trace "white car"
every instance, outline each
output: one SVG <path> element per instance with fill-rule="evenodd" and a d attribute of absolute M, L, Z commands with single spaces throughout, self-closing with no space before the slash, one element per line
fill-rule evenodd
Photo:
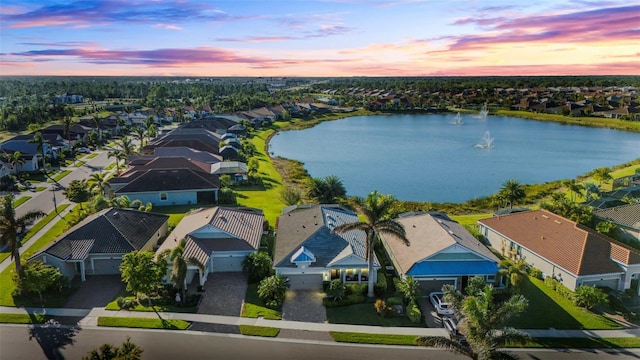
<path fill-rule="evenodd" d="M 436 310 L 439 315 L 453 315 L 454 311 L 453 310 L 448 303 L 444 302 L 444 292 L 433 292 L 429 294 L 430 301 Z"/>
<path fill-rule="evenodd" d="M 78 153 L 82 153 L 87 154 L 91 153 L 90 149 L 89 149 L 86 147 L 79 147 L 81 148 L 77 148 L 76 151 Z"/>

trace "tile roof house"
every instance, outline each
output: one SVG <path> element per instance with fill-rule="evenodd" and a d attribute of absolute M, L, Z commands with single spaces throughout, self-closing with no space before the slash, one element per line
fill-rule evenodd
<path fill-rule="evenodd" d="M 350 231 L 342 234 L 332 233 L 333 229 L 341 224 L 359 221 L 357 215 L 351 211 L 337 205 L 300 205 L 285 208 L 282 215 L 278 219 L 276 244 L 274 254 L 274 268 L 277 274 L 288 277 L 291 289 L 321 289 L 323 282 L 335 279 L 341 279 L 343 283 L 366 283 L 368 279 L 368 263 L 366 259 L 366 234 L 361 231 Z M 378 270 L 380 266 L 378 261 L 374 258 L 374 268 Z M 376 277 L 376 271 L 372 275 L 375 283 Z"/>
<path fill-rule="evenodd" d="M 602 221 L 608 221 L 616 224 L 621 231 L 629 238 L 638 241 L 640 245 L 640 203 L 632 203 L 595 211 L 594 213 L 595 217 Z"/>
<path fill-rule="evenodd" d="M 142 157 L 134 160 L 132 167 L 119 176 L 109 180 L 110 190 L 114 196 L 126 196 L 131 200 L 138 199 L 144 203 L 151 203 L 155 205 L 213 204 L 217 203 L 218 198 L 219 182 L 219 175 L 213 174 L 213 165 L 181 157 L 157 157 L 150 159 Z"/>
<path fill-rule="evenodd" d="M 481 242 L 462 226 L 441 213 L 432 213 L 419 212 L 402 214 L 396 221 L 403 225 L 411 246 L 406 246 L 402 241 L 382 235 L 381 240 L 399 276 L 403 278 L 412 277 L 419 281 L 421 288 L 425 291 L 440 291 L 443 284 L 451 284 L 458 288 L 463 288 L 470 277 L 481 276 L 489 283 L 495 283 L 499 259 Z"/>
<path fill-rule="evenodd" d="M 45 263 L 59 268 L 63 275 L 71 279 L 79 274 L 82 281 L 86 281 L 86 275 L 105 275 L 120 274 L 119 268 L 123 255 L 136 250 L 152 250 L 167 234 L 169 216 L 165 215 L 128 209 L 110 208 L 89 216 L 56 239 L 52 244 L 31 257 L 29 261 L 40 260 Z"/>
<path fill-rule="evenodd" d="M 204 269 L 200 269 L 194 265 L 188 265 L 186 284 L 190 283 L 197 273 L 200 286 L 204 285 L 209 273 L 242 271 L 242 262 L 248 254 L 258 251 L 264 227 L 264 214 L 258 209 L 213 207 L 212 208 L 198 209 L 187 214 L 175 228 L 156 252 L 158 254 L 164 251 L 173 249 L 185 238 L 186 243 L 183 255 L 185 259 L 194 258 L 204 265 Z"/>
<path fill-rule="evenodd" d="M 536 210 L 499 216 L 478 221 L 480 231 L 490 246 L 504 255 L 514 254 L 542 272 L 545 277 L 554 277 L 571 290 L 583 285 L 606 286 L 616 290 L 624 290 L 630 288 L 632 279 L 638 278 L 640 271 L 640 251 L 602 235 L 591 229 L 545 210 Z"/>

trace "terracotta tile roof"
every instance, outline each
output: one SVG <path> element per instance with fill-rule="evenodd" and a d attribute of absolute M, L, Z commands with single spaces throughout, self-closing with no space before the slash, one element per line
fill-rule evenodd
<path fill-rule="evenodd" d="M 622 253 L 631 249 L 615 243 L 610 239 L 588 228 L 545 210 L 536 210 L 499 216 L 488 219 L 479 220 L 479 222 L 553 263 L 578 276 L 600 274 L 619 273 L 623 270 L 610 258 L 615 254 Z M 620 258 L 625 256 L 615 255 Z"/>
<path fill-rule="evenodd" d="M 443 250 L 457 244 L 487 259 L 496 262 L 500 261 L 489 249 L 458 223 L 440 216 L 436 216 L 426 213 L 414 213 L 400 216 L 397 220 L 404 227 L 411 246 L 407 246 L 401 241 L 394 238 L 387 238 L 383 236 L 383 240 L 395 259 L 400 273 L 407 274 L 414 264 Z"/>

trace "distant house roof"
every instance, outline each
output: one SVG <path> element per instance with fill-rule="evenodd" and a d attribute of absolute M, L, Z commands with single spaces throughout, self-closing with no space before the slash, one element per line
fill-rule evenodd
<path fill-rule="evenodd" d="M 213 174 L 245 174 L 248 172 L 247 165 L 244 163 L 236 161 L 226 161 L 224 162 L 220 162 L 212 165 L 211 170 Z"/>
<path fill-rule="evenodd" d="M 181 125 L 182 128 L 202 128 L 214 132 L 223 129 L 225 130 L 237 124 L 237 122 L 231 119 L 223 117 L 213 116 L 208 116 L 203 118 L 194 120 Z"/>
<path fill-rule="evenodd" d="M 212 251 L 252 251 L 258 249 L 263 231 L 264 216 L 262 212 L 256 209 L 229 208 L 223 207 L 215 207 L 211 208 L 199 209 L 186 215 L 175 228 L 160 247 L 157 253 L 174 248 L 181 239 L 186 239 L 184 258 L 193 256 L 205 264 Z"/>
<path fill-rule="evenodd" d="M 622 205 L 626 204 L 626 203 L 619 199 L 614 198 L 610 197 L 602 197 L 597 199 L 596 199 L 582 203 L 583 205 L 592 207 L 596 209 L 604 209 Z"/>
<path fill-rule="evenodd" d="M 190 169 L 184 168 L 179 169 L 152 169 L 141 171 L 141 174 L 121 188 L 115 191 L 117 195 L 125 193 L 142 192 L 150 192 L 167 191 L 219 189 L 219 177 L 216 175 L 207 174 Z"/>
<path fill-rule="evenodd" d="M 217 163 L 222 161 L 222 157 L 218 155 L 208 152 L 196 150 L 188 147 L 158 147 L 154 149 L 154 155 L 161 156 L 181 156 L 206 163 L 213 164 Z"/>
<path fill-rule="evenodd" d="M 624 226 L 640 230 L 640 203 L 632 203 L 605 209 L 597 210 L 594 214 L 597 218 L 615 223 Z"/>
<path fill-rule="evenodd" d="M 493 263 L 493 270 L 497 269 L 495 265 L 499 260 L 489 249 L 458 223 L 438 214 L 422 213 L 412 213 L 408 215 L 401 216 L 396 220 L 404 227 L 406 235 L 410 242 L 410 246 L 406 246 L 401 240 L 382 235 L 382 238 L 395 261 L 399 273 L 412 275 L 417 267 L 426 265 L 420 265 L 421 261 L 426 260 L 444 250 L 457 246 L 475 254 L 474 258 L 479 264 L 487 260 Z M 437 273 L 442 275 L 445 273 Z"/>
<path fill-rule="evenodd" d="M 640 264 L 640 252 L 606 237 L 584 226 L 545 210 L 537 210 L 505 215 L 477 221 L 500 234 L 577 276 L 616 273 L 623 271 L 612 259 L 628 264 L 631 262 Z"/>
<path fill-rule="evenodd" d="M 49 246 L 31 258 L 44 253 L 66 261 L 83 260 L 90 254 L 121 254 L 142 249 L 147 243 L 164 225 L 170 217 L 165 215 L 129 209 L 109 208 L 101 211 L 88 217 L 63 234 Z"/>
<path fill-rule="evenodd" d="M 336 205 L 321 205 L 305 206 L 301 205 L 285 208 L 282 214 L 278 219 L 277 237 L 274 258 L 274 267 L 296 267 L 291 261 L 292 257 L 303 247 L 316 258 L 313 267 L 329 267 L 342 260 L 346 260 L 350 257 L 356 257 L 360 262 L 364 262 L 366 258 L 366 234 L 361 231 L 351 231 L 340 234 L 331 232 L 334 228 L 342 224 L 359 221 L 357 215 L 351 211 Z M 379 266 L 376 258 L 374 259 L 375 266 Z"/>
<path fill-rule="evenodd" d="M 605 196 L 620 199 L 622 199 L 626 197 L 636 198 L 640 198 L 640 185 L 636 186 L 628 187 L 618 189 L 604 194 Z"/>

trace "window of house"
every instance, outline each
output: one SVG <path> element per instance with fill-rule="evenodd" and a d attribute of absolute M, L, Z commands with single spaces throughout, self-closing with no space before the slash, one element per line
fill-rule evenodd
<path fill-rule="evenodd" d="M 162 201 L 166 201 L 167 199 L 167 193 L 165 192 L 161 192 L 160 195 L 160 200 Z"/>

